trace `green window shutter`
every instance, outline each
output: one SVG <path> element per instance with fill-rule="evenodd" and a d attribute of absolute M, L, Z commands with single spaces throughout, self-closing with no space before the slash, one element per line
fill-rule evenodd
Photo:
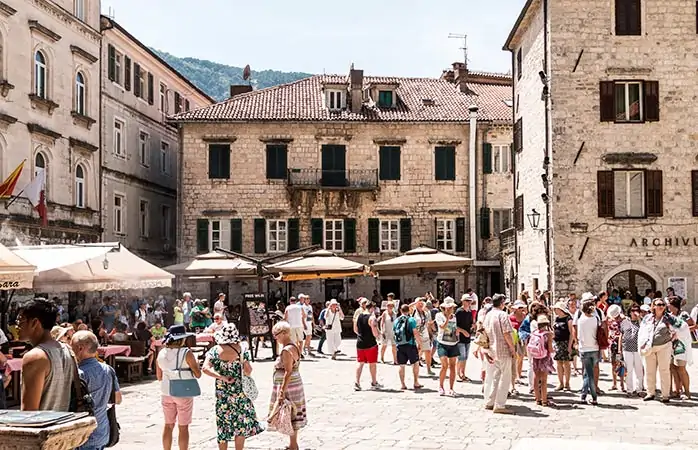
<path fill-rule="evenodd" d="M 116 60 L 116 52 L 114 47 L 110 43 L 108 46 L 108 77 L 110 81 L 115 81 L 116 69 L 115 58 Z"/>
<path fill-rule="evenodd" d="M 411 219 L 407 218 L 404 218 L 399 220 L 399 226 L 400 252 L 406 252 L 412 249 L 411 235 Z"/>
<path fill-rule="evenodd" d="M 197 253 L 200 254 L 209 252 L 209 219 L 197 219 Z"/>
<path fill-rule="evenodd" d="M 435 180 L 444 180 L 451 181 L 455 180 L 455 147 L 450 146 L 446 147 L 435 147 Z"/>
<path fill-rule="evenodd" d="M 378 253 L 380 250 L 380 241 L 379 237 L 380 229 L 380 220 L 376 218 L 369 218 L 368 221 L 368 253 Z"/>
<path fill-rule="evenodd" d="M 254 253 L 259 254 L 264 254 L 267 252 L 266 239 L 266 220 L 262 218 L 255 218 L 254 221 Z"/>
<path fill-rule="evenodd" d="M 177 93 L 175 90 L 174 97 L 174 110 L 176 114 L 181 112 L 181 96 L 178 91 Z"/>
<path fill-rule="evenodd" d="M 510 160 L 509 169 L 512 174 L 515 173 L 516 151 L 515 153 L 514 143 L 510 144 Z"/>
<path fill-rule="evenodd" d="M 483 174 L 490 174 L 493 172 L 492 163 L 492 145 L 489 143 L 483 143 Z"/>
<path fill-rule="evenodd" d="M 292 251 L 300 249 L 299 224 L 299 218 L 292 218 L 287 220 L 288 228 L 288 251 Z"/>
<path fill-rule="evenodd" d="M 356 219 L 349 218 L 344 220 L 344 253 L 356 253 Z"/>
<path fill-rule="evenodd" d="M 490 239 L 490 208 L 480 208 L 480 237 L 483 239 Z"/>
<path fill-rule="evenodd" d="M 379 178 L 382 180 L 400 180 L 400 161 L 401 151 L 400 147 L 394 146 L 381 146 L 379 150 Z"/>
<path fill-rule="evenodd" d="M 230 144 L 209 144 L 209 179 L 230 179 Z"/>
<path fill-rule="evenodd" d="M 319 245 L 324 247 L 324 238 L 323 240 L 324 234 L 324 223 L 323 219 L 315 218 L 311 218 L 311 245 Z"/>
<path fill-rule="evenodd" d="M 389 154 L 388 147 L 379 147 L 379 179 L 384 180 L 388 180 L 390 176 L 390 170 L 389 172 L 390 167 Z"/>
<path fill-rule="evenodd" d="M 133 67 L 133 91 L 135 96 L 137 97 L 141 97 L 142 95 L 140 83 L 140 65 L 134 62 Z"/>
<path fill-rule="evenodd" d="M 153 73 L 148 73 L 147 78 L 148 101 L 149 105 L 153 105 L 154 103 L 154 78 L 152 74 Z"/>
<path fill-rule="evenodd" d="M 456 218 L 456 239 L 455 252 L 465 252 L 466 248 L 465 249 L 466 235 L 466 225 L 465 227 L 466 222 L 465 218 Z"/>
<path fill-rule="evenodd" d="M 128 56 L 124 56 L 124 81 L 123 79 L 124 88 L 127 92 L 131 90 L 131 80 L 132 82 L 131 73 L 131 60 Z"/>
<path fill-rule="evenodd" d="M 287 179 L 287 145 L 266 145 L 266 175 L 267 179 Z"/>
<path fill-rule="evenodd" d="M 230 245 L 230 250 L 237 253 L 243 253 L 242 246 L 243 248 L 242 233 L 242 219 L 236 218 L 238 219 L 231 219 L 230 224 L 230 236 L 231 240 Z"/>

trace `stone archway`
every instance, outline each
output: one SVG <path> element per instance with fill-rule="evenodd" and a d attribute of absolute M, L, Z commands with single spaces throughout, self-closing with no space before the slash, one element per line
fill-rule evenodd
<path fill-rule="evenodd" d="M 655 291 L 662 288 L 662 278 L 655 272 L 649 268 L 633 264 L 629 264 L 615 268 L 604 277 L 603 284 L 609 292 L 614 289 L 619 290 L 621 297 L 625 291 L 630 291 L 635 299 L 640 302 L 644 297 L 646 288 Z"/>

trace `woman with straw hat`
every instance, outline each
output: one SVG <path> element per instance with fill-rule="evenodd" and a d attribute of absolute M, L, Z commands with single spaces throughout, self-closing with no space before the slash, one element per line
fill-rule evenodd
<path fill-rule="evenodd" d="M 575 339 L 573 323 L 571 315 L 565 300 L 561 299 L 552 307 L 555 314 L 553 329 L 554 335 L 553 344 L 555 352 L 554 360 L 556 361 L 558 378 L 559 383 L 555 391 L 570 391 L 571 366 L 573 347 Z"/>
<path fill-rule="evenodd" d="M 441 311 L 436 316 L 435 321 L 437 325 L 438 332 L 437 337 L 437 353 L 441 361 L 441 367 L 439 377 L 439 394 L 454 397 L 455 393 L 453 389 L 456 378 L 456 366 L 459 353 L 458 347 L 457 324 L 454 312 L 455 310 L 455 300 L 451 297 L 445 297 L 440 307 Z M 448 371 L 449 378 L 449 391 L 446 393 L 444 389 L 444 383 Z"/>
<path fill-rule="evenodd" d="M 341 343 L 342 321 L 344 318 L 343 312 L 339 305 L 338 301 L 335 299 L 331 299 L 328 309 L 325 314 L 325 330 L 326 338 L 329 349 L 329 353 L 332 359 L 336 359 Z"/>

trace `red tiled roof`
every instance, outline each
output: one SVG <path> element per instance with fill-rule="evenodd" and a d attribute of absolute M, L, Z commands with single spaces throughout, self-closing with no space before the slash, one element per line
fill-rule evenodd
<path fill-rule="evenodd" d="M 476 104 L 479 108 L 478 120 L 491 121 L 512 121 L 511 109 L 503 101 L 511 99 L 511 86 L 494 83 L 467 83 L 471 93 L 462 93 L 456 84 L 443 80 L 431 78 L 364 77 L 364 89 L 372 84 L 397 84 L 397 107 L 385 108 L 364 103 L 360 113 L 352 113 L 349 107 L 342 111 L 331 111 L 323 105 L 323 84 L 349 84 L 348 75 L 317 75 L 294 82 L 238 95 L 225 101 L 170 117 L 170 121 L 179 122 L 260 121 L 361 121 L 384 122 L 465 122 L 469 120 L 469 107 Z M 434 102 L 423 102 L 428 99 Z"/>

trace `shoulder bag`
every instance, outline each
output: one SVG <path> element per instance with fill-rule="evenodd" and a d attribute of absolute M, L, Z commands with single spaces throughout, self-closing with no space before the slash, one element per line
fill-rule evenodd
<path fill-rule="evenodd" d="M 608 349 L 610 346 L 609 340 L 608 333 L 607 329 L 603 326 L 603 322 L 599 320 L 598 322 L 596 334 L 597 342 L 599 349 L 603 350 L 604 349 Z"/>
<path fill-rule="evenodd" d="M 71 395 L 69 409 L 70 412 L 87 412 L 89 415 L 94 416 L 94 403 L 87 384 L 79 375 L 77 361 L 72 356 L 72 351 L 71 354 L 71 359 L 73 363 L 73 380 L 71 388 Z"/>
<path fill-rule="evenodd" d="M 169 390 L 170 396 L 178 398 L 186 398 L 195 397 L 201 395 L 201 390 L 197 379 L 193 378 L 182 379 L 182 371 L 181 364 L 184 363 L 188 349 L 183 352 L 180 351 L 183 349 L 178 349 L 176 370 L 179 378 L 169 380 Z M 184 355 L 181 362 L 179 362 L 179 356 L 181 352 Z"/>
<path fill-rule="evenodd" d="M 252 401 L 255 401 L 257 398 L 259 393 L 255 382 L 253 378 L 249 376 L 244 374 L 244 362 L 243 352 L 239 352 L 241 376 L 241 381 L 243 393 Z"/>
<path fill-rule="evenodd" d="M 119 442 L 120 436 L 120 426 L 117 420 L 116 415 L 115 389 L 117 382 L 115 372 L 111 369 L 112 381 L 112 388 L 110 398 L 109 400 L 110 404 L 107 409 L 107 416 L 109 424 L 109 439 L 105 447 L 109 448 L 115 446 Z"/>

